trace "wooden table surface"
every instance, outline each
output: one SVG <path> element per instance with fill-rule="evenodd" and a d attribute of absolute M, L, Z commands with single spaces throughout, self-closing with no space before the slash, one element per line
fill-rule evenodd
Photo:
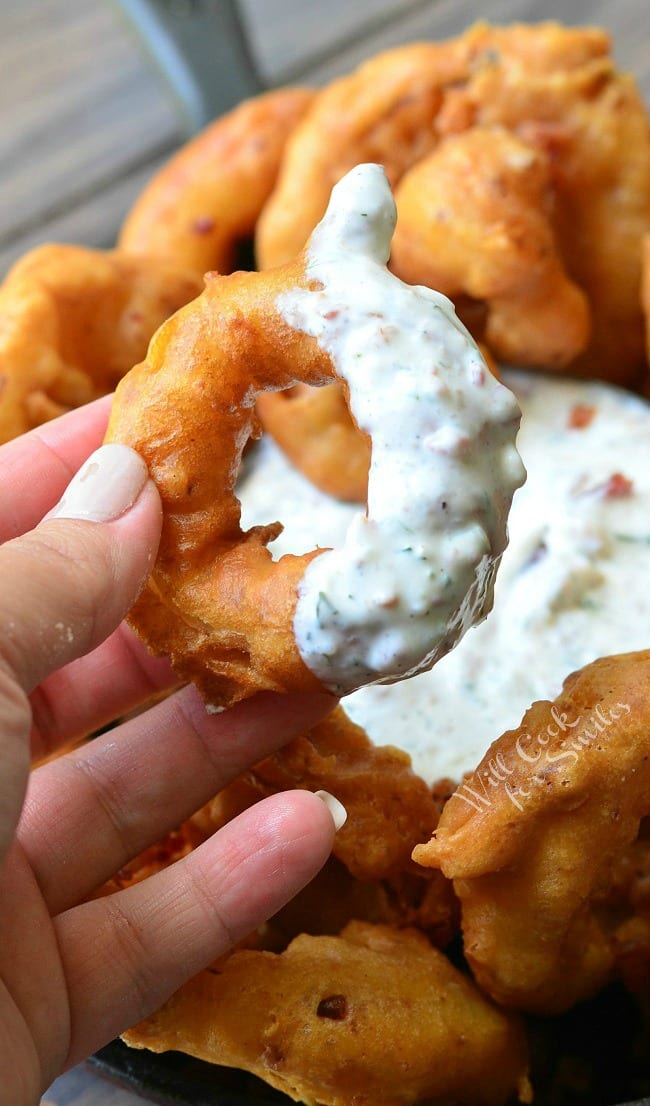
<path fill-rule="evenodd" d="M 0 272 L 29 248 L 50 239 L 96 246 L 111 246 L 123 216 L 149 176 L 189 133 L 171 89 L 151 62 L 117 4 L 106 0 L 5 0 L 0 7 Z M 460 31 L 477 16 L 499 22 L 556 18 L 572 24 L 596 23 L 608 28 L 613 36 L 618 64 L 635 72 L 650 101 L 650 44 L 648 0 L 487 0 L 481 7 L 464 0 L 238 0 L 259 80 L 266 85 L 298 81 L 320 85 L 383 47 L 423 37 L 445 37 Z M 58 1079 L 42 1100 L 56 1106 L 136 1106 L 144 1100 L 107 1082 L 82 1065 Z M 166 0 L 168 8 L 197 7 L 211 0 Z"/>

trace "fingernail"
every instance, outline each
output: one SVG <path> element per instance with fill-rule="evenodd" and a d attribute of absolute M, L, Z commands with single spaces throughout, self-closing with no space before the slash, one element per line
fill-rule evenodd
<path fill-rule="evenodd" d="M 336 831 L 340 830 L 347 820 L 347 811 L 344 805 L 330 793 L 324 790 L 319 790 L 314 793 L 324 804 L 327 808 L 333 820 Z"/>
<path fill-rule="evenodd" d="M 110 443 L 102 446 L 90 456 L 72 480 L 58 504 L 46 517 L 51 518 L 81 519 L 96 522 L 108 522 L 119 518 L 136 502 L 148 479 L 148 471 L 144 460 L 128 446 L 118 443 Z"/>

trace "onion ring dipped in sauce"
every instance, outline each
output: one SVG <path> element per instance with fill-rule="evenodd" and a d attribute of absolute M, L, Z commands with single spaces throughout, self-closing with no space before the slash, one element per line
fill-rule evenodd
<path fill-rule="evenodd" d="M 341 384 L 334 382 L 319 388 L 300 383 L 285 391 L 260 393 L 257 400 L 257 412 L 264 430 L 269 433 L 296 470 L 302 473 L 316 488 L 333 498 L 352 503 L 366 503 L 371 451 L 367 436 L 359 432 L 350 413 Z M 494 376 L 501 378 L 499 369 L 488 348 L 479 342 L 479 348 L 486 364 Z"/>
<path fill-rule="evenodd" d="M 385 175 L 377 164 L 353 169 L 334 190 L 326 215 L 297 261 L 272 271 L 210 278 L 202 296 L 167 322 L 153 340 L 147 361 L 130 372 L 117 393 L 107 438 L 132 444 L 145 458 L 162 495 L 165 520 L 158 559 L 149 582 L 131 615 L 132 624 L 156 652 L 169 653 L 178 673 L 195 681 L 209 704 L 218 709 L 260 690 L 323 690 L 344 695 L 365 684 L 396 681 L 430 667 L 490 610 L 495 572 L 507 540 L 507 518 L 512 496 L 525 477 L 514 443 L 520 415 L 514 396 L 491 376 L 476 345 L 443 295 L 403 284 L 386 269 L 396 210 Z M 259 390 L 342 381 L 356 425 L 372 442 L 367 512 L 355 515 L 342 547 L 273 560 L 265 544 L 278 534 L 278 524 L 240 531 L 240 506 L 233 492 L 243 448 L 255 430 L 254 403 Z"/>

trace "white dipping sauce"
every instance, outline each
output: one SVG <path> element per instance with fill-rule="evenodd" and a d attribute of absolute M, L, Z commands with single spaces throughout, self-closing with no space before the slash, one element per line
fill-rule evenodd
<path fill-rule="evenodd" d="M 320 287 L 290 289 L 275 304 L 287 324 L 315 337 L 349 387 L 350 407 L 357 423 L 373 440 L 366 512 L 356 512 L 341 543 L 311 561 L 300 584 L 294 622 L 296 645 L 305 664 L 333 693 L 345 694 L 369 683 L 390 682 L 431 667 L 455 645 L 469 627 L 481 621 L 492 607 L 494 577 L 506 540 L 506 526 L 513 493 L 526 477 L 514 444 L 521 414 L 512 394 L 490 374 L 473 339 L 456 317 L 451 301 L 433 290 L 405 285 L 386 269 L 396 217 L 395 205 L 382 167 L 360 164 L 334 187 L 328 210 L 308 244 L 306 272 Z"/>
<path fill-rule="evenodd" d="M 474 768 L 492 740 L 519 721 L 532 700 L 556 696 L 566 675 L 601 655 L 650 647 L 650 405 L 607 385 L 575 382 L 535 374 L 503 373 L 508 384 L 514 388 L 524 413 L 518 445 L 528 472 L 527 484 L 516 493 L 509 521 L 510 541 L 498 573 L 493 613 L 431 671 L 399 684 L 364 688 L 345 699 L 344 708 L 378 744 L 396 744 L 412 754 L 415 769 L 430 781 L 443 776 L 457 777 Z M 241 492 L 245 526 L 280 518 L 286 529 L 272 547 L 275 555 L 339 543 L 344 535 L 354 509 L 325 496 L 294 471 L 273 443 L 265 441 Z M 587 422 L 581 429 L 570 423 Z"/>

